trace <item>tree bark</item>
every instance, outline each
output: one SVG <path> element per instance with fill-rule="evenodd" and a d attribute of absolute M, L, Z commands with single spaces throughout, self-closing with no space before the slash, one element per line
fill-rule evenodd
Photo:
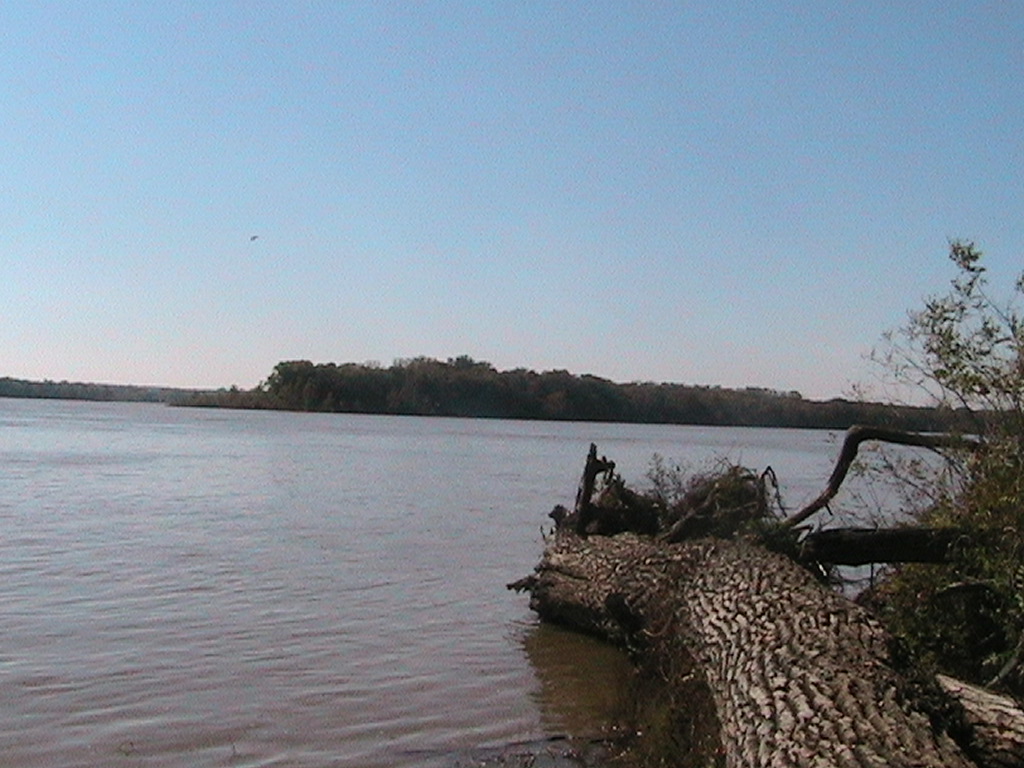
<path fill-rule="evenodd" d="M 726 766 L 866 768 L 870 766 L 965 767 L 973 764 L 952 736 L 969 744 L 962 714 L 932 681 L 915 676 L 884 629 L 863 609 L 821 585 L 805 570 L 787 558 L 745 541 L 703 540 L 666 545 L 634 534 L 583 538 L 564 528 L 550 541 L 534 575 L 514 585 L 531 592 L 531 607 L 546 619 L 596 634 L 633 649 L 666 670 L 669 686 L 681 684 L 683 676 L 697 674 L 704 679 L 720 723 L 719 737 Z"/>
<path fill-rule="evenodd" d="M 943 675 L 938 675 L 937 679 L 942 689 L 962 703 L 967 719 L 972 728 L 972 752 L 979 764 L 996 768 L 1018 768 L 1024 765 L 1024 710 L 1012 699 Z"/>

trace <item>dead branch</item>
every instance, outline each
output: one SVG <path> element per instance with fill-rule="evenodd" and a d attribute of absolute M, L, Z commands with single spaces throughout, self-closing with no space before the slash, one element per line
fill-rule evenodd
<path fill-rule="evenodd" d="M 586 533 L 587 527 L 593 518 L 593 505 L 592 500 L 597 478 L 601 474 L 609 475 L 614 471 L 615 463 L 604 457 L 598 458 L 596 444 L 591 443 L 576 499 L 575 508 L 575 520 L 577 532 L 582 535 Z"/>
<path fill-rule="evenodd" d="M 994 687 L 1000 685 L 1021 662 L 1024 655 L 1024 633 L 1022 633 L 1015 648 L 1014 652 L 997 674 L 987 683 L 988 687 Z"/>
<path fill-rule="evenodd" d="M 822 493 L 810 503 L 783 523 L 784 527 L 791 528 L 796 527 L 827 506 L 838 492 L 856 458 L 860 444 L 866 441 L 875 441 L 924 448 L 936 451 L 945 448 L 963 448 L 976 449 L 981 446 L 977 441 L 957 435 L 908 432 L 901 430 L 860 425 L 853 425 L 847 432 L 835 467 Z"/>

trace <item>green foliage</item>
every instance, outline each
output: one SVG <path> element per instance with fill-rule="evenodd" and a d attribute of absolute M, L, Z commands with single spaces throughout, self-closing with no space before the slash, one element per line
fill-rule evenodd
<path fill-rule="evenodd" d="M 947 452 L 944 467 L 892 465 L 888 468 L 916 489 L 932 484 L 926 503 L 915 513 L 916 521 L 925 525 L 959 527 L 967 533 L 945 566 L 907 565 L 893 570 L 868 597 L 885 621 L 929 664 L 977 682 L 998 681 L 1019 692 L 1024 691 L 1024 677 L 1018 664 L 1024 628 L 1024 327 L 1017 306 L 1024 292 L 1024 279 L 1018 280 L 1009 301 L 997 302 L 987 292 L 986 270 L 973 243 L 951 243 L 950 257 L 958 270 L 947 295 L 928 299 L 923 310 L 910 315 L 910 322 L 886 359 L 899 382 L 920 387 L 941 404 L 957 404 L 969 413 L 972 432 L 982 441 L 981 451 Z"/>
<path fill-rule="evenodd" d="M 443 361 L 422 357 L 397 361 L 387 369 L 377 364 L 316 364 L 304 360 L 279 362 L 264 384 L 245 398 L 215 392 L 194 404 L 213 405 L 218 400 L 227 407 L 259 407 L 295 410 L 495 418 L 794 427 L 813 428 L 845 428 L 856 422 L 884 423 L 911 429 L 935 429 L 947 425 L 949 414 L 938 414 L 933 408 L 891 408 L 883 405 L 836 400 L 821 402 L 804 400 L 798 393 L 749 388 L 737 390 L 676 384 L 631 383 L 622 385 L 592 375 L 577 376 L 561 369 L 539 373 L 523 369 L 497 371 L 492 365 L 463 355 Z"/>
<path fill-rule="evenodd" d="M 1012 305 L 998 305 L 985 292 L 985 269 L 980 262 L 981 255 L 972 244 L 952 243 L 950 256 L 961 272 L 952 282 L 953 289 L 948 295 L 929 300 L 924 310 L 913 316 L 911 328 L 925 355 L 924 361 L 941 390 L 972 410 L 980 409 L 1020 416 L 1024 387 L 1021 350 L 1024 345 L 1024 328 Z M 1022 283 L 1018 281 L 1018 293 Z"/>

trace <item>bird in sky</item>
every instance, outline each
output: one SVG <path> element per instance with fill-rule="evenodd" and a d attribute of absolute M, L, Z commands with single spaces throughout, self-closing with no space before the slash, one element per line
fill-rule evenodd
<path fill-rule="evenodd" d="M 252 242 L 258 239 L 259 237 L 259 235 L 251 235 L 250 238 L 250 242 Z"/>

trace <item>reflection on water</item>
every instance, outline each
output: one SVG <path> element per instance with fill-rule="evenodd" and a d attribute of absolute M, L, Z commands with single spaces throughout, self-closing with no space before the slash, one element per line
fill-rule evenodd
<path fill-rule="evenodd" d="M 630 709 L 627 699 L 634 670 L 625 653 L 596 639 L 544 623 L 534 627 L 524 638 L 524 648 L 540 683 L 539 691 L 535 695 L 544 725 L 549 732 L 596 739 L 606 737 L 610 734 L 599 728 L 622 723 Z"/>
<path fill-rule="evenodd" d="M 601 641 L 555 626 L 532 623 L 523 627 L 521 639 L 522 647 L 537 677 L 533 698 L 537 703 L 546 737 L 512 742 L 448 756 L 450 766 L 485 768 L 601 768 L 621 756 L 629 741 L 630 732 L 623 730 L 634 708 L 629 700 L 635 693 L 633 668 L 625 653 Z"/>

